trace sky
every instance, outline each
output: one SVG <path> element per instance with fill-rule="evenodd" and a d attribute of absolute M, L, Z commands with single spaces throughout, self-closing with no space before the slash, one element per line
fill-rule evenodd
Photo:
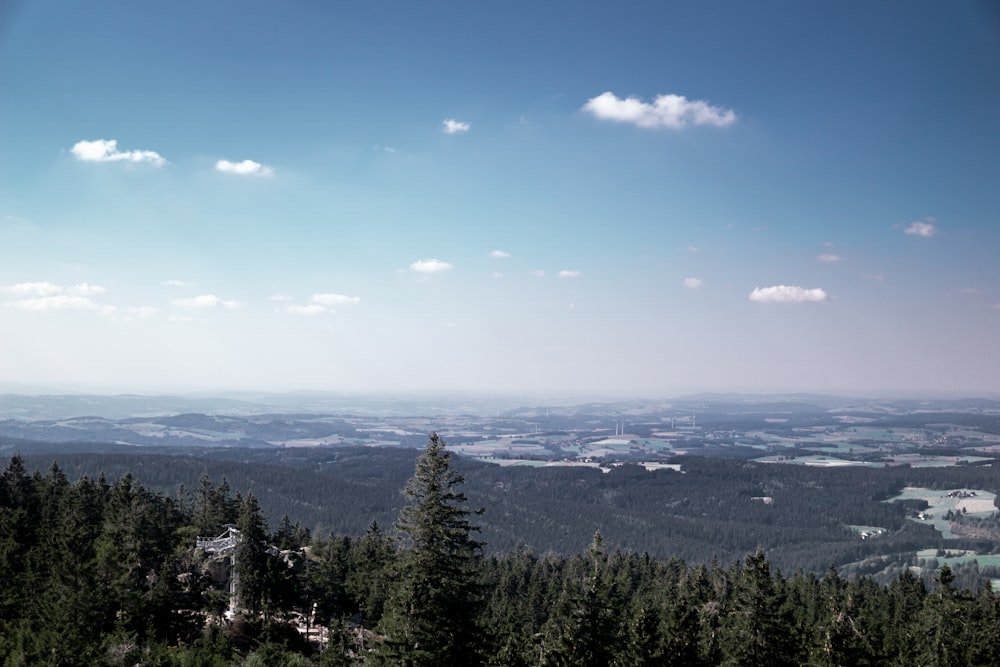
<path fill-rule="evenodd" d="M 230 1 L 8 0 L 0 5 L 0 389 L 11 391 L 179 392 L 327 390 L 345 392 L 539 392 L 656 397 L 712 391 L 994 395 L 1000 393 L 1000 12 L 992 2 L 927 0 L 590 2 Z"/>

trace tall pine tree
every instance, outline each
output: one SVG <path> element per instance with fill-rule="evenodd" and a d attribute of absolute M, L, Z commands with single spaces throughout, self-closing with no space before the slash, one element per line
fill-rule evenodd
<path fill-rule="evenodd" d="M 466 507 L 467 498 L 459 489 L 464 482 L 463 476 L 453 469 L 443 440 L 435 433 L 430 436 L 428 445 L 417 461 L 415 473 L 403 491 L 410 502 L 400 513 L 396 528 L 408 538 L 406 547 L 401 555 L 397 579 L 380 624 L 380 632 L 387 638 L 376 653 L 391 664 L 419 667 L 473 665 L 477 663 L 476 651 L 480 644 L 475 625 L 480 596 L 476 584 L 476 567 L 481 557 L 481 544 L 471 536 L 478 528 L 469 521 L 474 512 Z"/>
<path fill-rule="evenodd" d="M 266 523 L 255 496 L 251 492 L 242 503 L 237 525 L 240 532 L 240 541 L 235 550 L 234 568 L 237 579 L 238 605 L 252 616 L 267 611 L 266 604 L 269 600 L 269 556 L 266 542 L 267 532 Z"/>

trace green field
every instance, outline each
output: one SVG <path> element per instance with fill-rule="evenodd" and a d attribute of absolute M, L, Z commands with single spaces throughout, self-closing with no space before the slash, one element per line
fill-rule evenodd
<path fill-rule="evenodd" d="M 901 493 L 887 502 L 918 499 L 926 501 L 929 507 L 923 514 L 924 518 L 910 516 L 911 520 L 923 523 L 929 523 L 942 534 L 945 539 L 953 539 L 958 537 L 951 532 L 949 521 L 944 518 L 949 511 L 963 512 L 970 516 L 988 517 L 997 511 L 995 503 L 995 494 L 981 490 L 962 489 L 952 490 L 937 490 L 915 487 L 906 487 Z M 948 497 L 948 494 L 956 491 L 971 494 L 966 498 Z"/>

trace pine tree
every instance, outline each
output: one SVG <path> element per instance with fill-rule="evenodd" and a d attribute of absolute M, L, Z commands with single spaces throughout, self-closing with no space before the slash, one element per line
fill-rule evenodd
<path fill-rule="evenodd" d="M 374 628 L 380 621 L 389 592 L 389 584 L 396 554 L 396 545 L 392 537 L 383 532 L 377 521 L 373 520 L 362 538 L 353 542 L 349 555 L 349 566 L 343 586 L 360 613 L 361 626 Z"/>
<path fill-rule="evenodd" d="M 471 524 L 470 517 L 474 512 L 466 508 L 467 499 L 459 489 L 464 482 L 463 476 L 453 469 L 443 440 L 435 433 L 430 436 L 428 445 L 417 461 L 415 473 L 403 491 L 410 502 L 400 513 L 396 528 L 408 537 L 408 546 L 401 555 L 397 583 L 386 606 L 380 629 L 387 638 L 377 653 L 394 664 L 421 667 L 477 664 L 475 653 L 479 646 L 475 623 L 480 596 L 475 583 L 482 545 L 471 536 L 478 528 Z"/>
<path fill-rule="evenodd" d="M 571 574 L 567 579 L 559 617 L 554 619 L 560 628 L 561 632 L 551 653 L 545 657 L 547 665 L 556 665 L 560 667 L 585 667 L 611 664 L 612 658 L 618 651 L 619 640 L 617 622 L 619 607 L 610 583 L 608 558 L 603 548 L 602 535 L 597 531 L 587 552 L 580 578 L 574 580 Z"/>
<path fill-rule="evenodd" d="M 924 599 L 924 608 L 919 617 L 920 637 L 918 644 L 921 650 L 918 663 L 930 667 L 954 667 L 971 664 L 965 652 L 970 648 L 965 636 L 967 607 L 972 605 L 963 604 L 968 593 L 954 589 L 955 576 L 947 564 L 942 566 L 936 578 L 937 586 L 934 592 Z"/>
<path fill-rule="evenodd" d="M 736 573 L 733 596 L 722 625 L 722 647 L 725 657 L 722 664 L 743 667 L 769 667 L 798 664 L 790 643 L 789 631 L 791 627 L 791 620 L 782 611 L 782 596 L 770 571 L 770 566 L 762 550 L 758 549 L 754 554 L 747 556 L 743 565 Z"/>
<path fill-rule="evenodd" d="M 267 533 L 265 521 L 256 498 L 251 492 L 243 502 L 237 524 L 240 531 L 240 541 L 235 551 L 234 567 L 238 582 L 237 591 L 240 606 L 254 616 L 264 610 L 269 590 L 268 565 L 269 556 L 267 552 L 266 537 Z"/>

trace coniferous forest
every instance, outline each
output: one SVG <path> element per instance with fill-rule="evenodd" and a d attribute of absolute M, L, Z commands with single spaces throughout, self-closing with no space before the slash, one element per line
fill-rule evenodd
<path fill-rule="evenodd" d="M 478 528 L 479 511 L 463 494 L 463 480 L 440 439 L 432 436 L 404 490 L 405 503 L 393 526 L 372 523 L 362 536 L 320 535 L 284 516 L 271 527 L 255 495 L 233 492 L 226 481 L 203 476 L 197 487 L 178 496 L 151 491 L 127 474 L 114 480 L 85 476 L 73 482 L 55 463 L 47 472 L 29 472 L 20 456 L 12 457 L 0 477 L 0 659 L 4 665 L 213 666 L 262 665 L 595 665 L 1000 665 L 1000 601 L 987 585 L 975 591 L 957 585 L 954 572 L 943 566 L 930 586 L 906 571 L 885 585 L 867 577 L 778 571 L 760 549 L 730 562 L 691 563 L 606 547 L 599 531 L 584 552 L 563 554 L 520 548 L 499 552 L 485 549 Z M 240 539 L 226 555 L 197 547 L 231 527 Z"/>

